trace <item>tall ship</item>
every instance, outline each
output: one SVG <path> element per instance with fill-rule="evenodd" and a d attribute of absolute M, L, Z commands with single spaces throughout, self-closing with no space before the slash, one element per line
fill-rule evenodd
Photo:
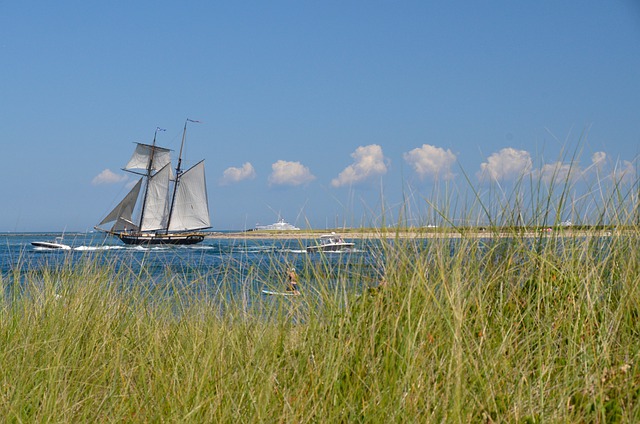
<path fill-rule="evenodd" d="M 182 170 L 182 155 L 186 139 L 187 123 L 200 121 L 186 119 L 175 174 L 171 164 L 171 150 L 156 145 L 156 137 L 160 128 L 156 128 L 152 144 L 137 143 L 132 157 L 122 170 L 141 176 L 131 190 L 120 202 L 95 228 L 117 237 L 127 245 L 190 245 L 204 241 L 205 235 L 202 231 L 211 227 L 205 176 L 204 159 L 187 170 Z"/>

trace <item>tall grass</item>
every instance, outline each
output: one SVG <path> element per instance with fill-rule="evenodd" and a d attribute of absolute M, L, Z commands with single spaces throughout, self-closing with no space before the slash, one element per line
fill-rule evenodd
<path fill-rule="evenodd" d="M 0 308 L 0 415 L 13 422 L 472 422 L 637 422 L 640 416 L 640 234 L 629 210 L 611 215 L 628 219 L 602 231 L 557 227 L 551 233 L 522 231 L 514 226 L 512 210 L 506 205 L 484 237 L 466 233 L 454 239 L 442 235 L 427 240 L 395 237 L 394 231 L 379 229 L 383 247 L 377 256 L 387 285 L 369 289 L 353 282 L 375 283 L 369 275 L 356 275 L 344 268 L 309 262 L 299 271 L 305 295 L 294 298 L 263 298 L 249 289 L 237 290 L 236 283 L 248 286 L 251 279 L 272 280 L 280 264 L 274 261 L 265 275 L 256 270 L 241 273 L 232 262 L 216 279 L 217 292 L 209 293 L 212 276 L 204 274 L 188 280 L 168 273 L 161 283 L 150 286 L 144 273 L 114 267 L 103 261 L 86 261 L 4 278 L 5 295 Z M 620 206 L 615 191 L 605 203 L 607 208 Z M 546 213 L 535 207 L 532 221 Z M 561 209 L 554 199 L 544 208 Z M 330 273 L 334 284 L 322 284 Z"/>

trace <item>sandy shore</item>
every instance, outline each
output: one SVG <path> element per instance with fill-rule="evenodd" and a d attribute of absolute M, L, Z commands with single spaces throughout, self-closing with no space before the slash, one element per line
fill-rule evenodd
<path fill-rule="evenodd" d="M 317 239 L 323 234 L 328 234 L 331 232 L 315 231 L 249 231 L 245 232 L 213 233 L 207 236 L 207 238 L 216 239 Z M 354 239 L 362 239 L 381 238 L 384 236 L 380 233 L 368 232 L 360 232 L 343 232 L 338 233 L 345 238 Z M 394 237 L 393 235 L 389 234 L 384 237 Z M 410 237 L 408 233 L 401 237 Z"/>
<path fill-rule="evenodd" d="M 462 232 L 450 231 L 412 231 L 408 230 L 398 231 L 390 230 L 385 232 L 379 231 L 365 231 L 351 230 L 336 232 L 346 239 L 389 239 L 450 238 L 472 237 L 483 238 L 525 237 L 524 238 L 561 236 L 566 237 L 599 237 L 612 235 L 612 231 L 604 230 L 577 230 L 563 229 L 552 231 L 527 231 L 522 233 L 506 232 L 498 232 L 475 230 Z M 297 231 L 272 231 L 216 232 L 206 236 L 210 239 L 317 239 L 323 234 L 327 234 L 332 231 L 313 230 L 309 231 L 305 230 Z"/>

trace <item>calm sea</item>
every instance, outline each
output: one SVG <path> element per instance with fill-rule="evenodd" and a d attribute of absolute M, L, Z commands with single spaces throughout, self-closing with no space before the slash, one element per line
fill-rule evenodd
<path fill-rule="evenodd" d="M 71 246 L 72 250 L 55 250 L 33 247 L 31 241 L 53 241 L 61 233 L 0 233 L 0 271 L 4 282 L 23 281 L 25 277 L 39 272 L 67 270 L 86 263 L 106 265 L 114 269 L 125 284 L 129 281 L 133 284 L 160 284 L 167 283 L 185 285 L 194 284 L 205 285 L 212 289 L 224 284 L 232 289 L 261 296 L 261 289 L 280 290 L 284 287 L 285 272 L 288 267 L 296 268 L 301 286 L 309 288 L 321 284 L 329 285 L 346 284 L 356 289 L 375 281 L 380 273 L 381 259 L 379 246 L 376 241 L 350 240 L 356 243 L 355 251 L 338 253 L 307 253 L 305 247 L 315 240 L 284 239 L 226 239 L 210 238 L 199 244 L 190 246 L 145 247 L 125 245 L 116 238 L 100 233 L 65 233 L 63 243 Z M 217 290 L 205 290 L 213 294 Z"/>

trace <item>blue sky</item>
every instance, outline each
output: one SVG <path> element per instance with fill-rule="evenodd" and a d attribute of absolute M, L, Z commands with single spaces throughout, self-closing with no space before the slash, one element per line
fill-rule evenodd
<path fill-rule="evenodd" d="M 581 171 L 597 168 L 601 179 L 610 175 L 636 178 L 640 140 L 640 5 L 635 0 L 542 2 L 476 1 L 342 1 L 144 2 L 29 1 L 0 3 L 0 118 L 3 180 L 0 231 L 85 231 L 100 221 L 126 192 L 133 179 L 121 170 L 137 142 L 151 142 L 156 126 L 168 129 L 157 137 L 160 144 L 178 151 L 182 127 L 186 117 L 204 122 L 188 128 L 186 163 L 205 159 L 211 216 L 214 229 L 242 229 L 273 222 L 280 216 L 301 227 L 354 226 L 375 224 L 398 215 L 399 206 L 411 203 L 420 220 L 431 220 L 426 203 L 438 190 L 468 198 L 464 186 L 497 183 L 503 188 L 524 172 L 544 180 L 545 171 L 566 169 L 568 161 Z"/>

